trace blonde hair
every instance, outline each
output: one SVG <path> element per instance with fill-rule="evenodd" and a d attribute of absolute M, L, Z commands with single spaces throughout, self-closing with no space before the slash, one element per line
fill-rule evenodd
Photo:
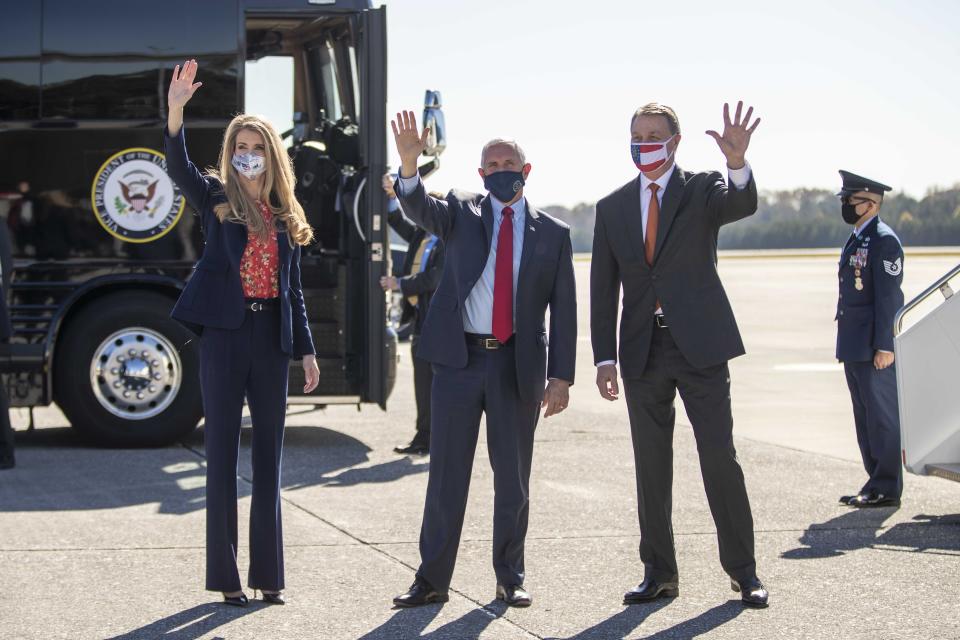
<path fill-rule="evenodd" d="M 239 175 L 232 165 L 237 136 L 242 129 L 258 133 L 264 139 L 265 153 L 265 179 L 258 199 L 269 207 L 275 219 L 285 226 L 291 244 L 308 245 L 315 237 L 303 209 L 294 194 L 295 177 L 291 161 L 275 128 L 261 116 L 246 114 L 240 114 L 233 118 L 225 131 L 218 167 L 208 169 L 208 175 L 216 178 L 223 184 L 226 201 L 216 205 L 214 210 L 220 222 L 229 222 L 246 225 L 253 234 L 262 239 L 269 237 L 269 230 L 263 217 L 241 187 Z"/>

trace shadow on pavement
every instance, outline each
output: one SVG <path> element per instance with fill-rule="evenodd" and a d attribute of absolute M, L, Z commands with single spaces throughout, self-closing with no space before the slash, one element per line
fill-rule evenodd
<path fill-rule="evenodd" d="M 255 612 L 267 605 L 257 605 L 252 601 L 248 608 L 240 608 L 213 602 L 195 606 L 121 635 L 112 637 L 106 640 L 146 640 L 160 637 L 170 640 L 194 640 L 209 633 L 218 627 Z"/>
<path fill-rule="evenodd" d="M 799 538 L 800 546 L 780 554 L 783 559 L 819 559 L 839 556 L 850 551 L 872 548 L 899 547 L 907 551 L 960 551 L 960 515 L 938 516 L 918 515 L 913 517 L 912 522 L 901 522 L 883 531 L 884 522 L 896 512 L 897 508 L 878 508 L 874 509 L 852 509 L 823 523 L 812 524 Z"/>
<path fill-rule="evenodd" d="M 625 605 L 624 609 L 611 617 L 593 626 L 565 639 L 566 640 L 621 640 L 630 636 L 648 617 L 672 603 L 672 600 L 660 599 L 647 604 Z"/>
<path fill-rule="evenodd" d="M 726 603 L 717 606 L 703 613 L 696 617 L 659 632 L 647 637 L 647 640 L 686 640 L 703 635 L 729 622 L 744 612 L 744 605 L 738 600 L 730 600 Z"/>
<path fill-rule="evenodd" d="M 205 462 L 203 458 L 203 428 L 196 430 L 178 445 L 157 449 L 108 449 L 89 446 L 70 428 L 45 428 L 16 433 L 20 463 L 16 469 L 4 472 L 4 482 L 0 484 L 0 512 L 85 510 L 117 508 L 156 502 L 159 514 L 191 514 L 205 507 Z M 344 487 L 368 483 L 386 483 L 426 471 L 429 465 L 404 457 L 361 468 L 352 468 L 369 461 L 371 449 L 357 438 L 325 427 L 299 425 L 286 429 L 283 458 L 282 487 L 287 490 L 316 486 Z M 241 432 L 239 476 L 251 479 L 249 450 L 251 431 L 248 418 Z M 251 488 L 249 482 L 240 481 L 238 485 L 238 497 L 249 496 Z"/>
<path fill-rule="evenodd" d="M 439 613 L 443 605 L 435 605 L 406 609 L 398 609 L 391 618 L 382 625 L 362 636 L 359 640 L 383 640 L 401 638 L 418 638 L 422 640 L 477 640 L 480 636 L 493 621 L 501 617 L 507 608 L 503 602 L 494 600 L 481 609 L 474 609 L 457 619 L 447 623 L 423 636 L 422 634 Z"/>

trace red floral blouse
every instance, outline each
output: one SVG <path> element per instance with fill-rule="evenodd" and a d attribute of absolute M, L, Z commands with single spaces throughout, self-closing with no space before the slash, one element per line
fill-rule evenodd
<path fill-rule="evenodd" d="M 252 298 L 274 298 L 279 296 L 279 262 L 277 238 L 277 231 L 273 224 L 273 216 L 271 211 L 264 203 L 257 201 L 257 205 L 267 224 L 269 231 L 269 236 L 267 240 L 262 240 L 248 230 L 248 241 L 240 265 L 240 275 L 245 297 Z"/>

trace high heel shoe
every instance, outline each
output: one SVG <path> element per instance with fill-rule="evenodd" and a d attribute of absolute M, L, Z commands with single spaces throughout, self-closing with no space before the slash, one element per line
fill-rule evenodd
<path fill-rule="evenodd" d="M 282 593 L 272 593 L 261 591 L 261 598 L 264 603 L 276 605 L 285 605 L 285 600 Z"/>
<path fill-rule="evenodd" d="M 228 596 L 225 594 L 223 595 L 224 599 L 224 603 L 232 606 L 243 607 L 248 606 L 249 602 L 248 597 L 242 593 L 238 596 Z"/>

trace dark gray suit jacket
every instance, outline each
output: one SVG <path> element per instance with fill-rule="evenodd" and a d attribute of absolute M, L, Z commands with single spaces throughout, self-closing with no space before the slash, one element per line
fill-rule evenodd
<path fill-rule="evenodd" d="M 642 377 L 648 357 L 657 299 L 661 303 L 671 334 L 682 354 L 694 367 L 703 368 L 720 364 L 745 353 L 733 312 L 717 272 L 717 242 L 720 226 L 753 215 L 757 206 L 757 192 L 752 173 L 749 183 L 743 190 L 728 189 L 720 172 L 690 173 L 676 166 L 661 202 L 655 255 L 652 267 L 645 260 L 640 194 L 640 176 L 597 202 L 591 273 L 591 332 L 595 362 L 618 359 L 616 330 L 621 284 L 623 289 L 623 311 L 620 327 L 619 363 L 622 378 Z"/>
<path fill-rule="evenodd" d="M 528 201 L 516 296 L 515 349 L 518 384 L 521 397 L 530 400 L 542 401 L 546 377 L 556 378 L 573 383 L 577 340 L 576 293 L 569 226 L 534 208 Z M 473 193 L 451 191 L 444 201 L 426 195 L 422 181 L 412 193 L 399 196 L 404 213 L 417 224 L 440 238 L 445 248 L 445 261 L 440 283 L 432 299 L 421 334 L 418 357 L 431 362 L 457 368 L 466 367 L 468 357 L 462 315 L 465 301 L 482 273 L 490 253 L 493 239 L 493 213 L 489 198 Z M 548 340 L 545 327 L 546 307 L 550 308 L 549 360 L 547 354 Z M 403 191 L 398 183 L 394 188 L 399 195 Z"/>

